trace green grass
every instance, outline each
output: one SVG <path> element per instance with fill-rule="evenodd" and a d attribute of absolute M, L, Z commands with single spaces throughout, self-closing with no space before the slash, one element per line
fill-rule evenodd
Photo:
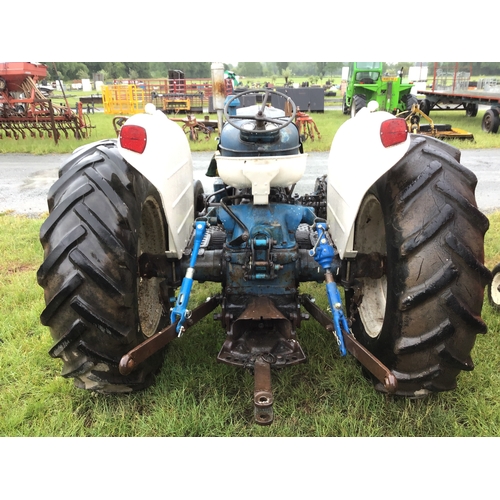
<path fill-rule="evenodd" d="M 252 422 L 253 379 L 247 372 L 215 362 L 224 337 L 219 325 L 208 317 L 169 346 L 165 363 L 153 388 L 132 395 L 110 396 L 98 395 L 74 388 L 72 381 L 60 377 L 61 364 L 46 353 L 52 345 L 49 330 L 40 324 L 39 316 L 44 307 L 43 294 L 36 281 L 36 271 L 43 258 L 38 233 L 42 220 L 0 214 L 0 315 L 0 436 L 366 436 L 500 436 L 500 351 L 498 347 L 500 316 L 485 302 L 482 315 L 489 328 L 488 335 L 479 335 L 472 353 L 476 366 L 474 371 L 460 374 L 456 391 L 433 395 L 425 400 L 416 401 L 389 398 L 375 392 L 370 383 L 366 381 L 353 357 L 340 358 L 333 337 L 311 320 L 299 330 L 299 337 L 309 362 L 273 374 L 275 420 L 272 426 L 260 427 Z M 500 212 L 489 216 L 491 227 L 486 238 L 486 260 L 489 267 L 500 260 Z M 194 285 L 193 303 L 197 303 L 218 290 L 218 285 Z M 302 291 L 316 295 L 321 306 L 326 307 L 322 285 L 305 284 Z"/>
<path fill-rule="evenodd" d="M 490 223 L 490 227 L 488 231 L 485 236 L 485 248 L 486 246 L 485 265 L 491 270 L 496 264 L 500 263 L 500 213 L 498 212 L 490 215 L 489 217 Z"/>
<path fill-rule="evenodd" d="M 69 153 L 83 144 L 103 139 L 107 139 L 117 137 L 112 124 L 115 115 L 101 113 L 89 114 L 93 128 L 90 137 L 81 141 L 73 138 L 61 138 L 57 145 L 50 138 L 29 138 L 16 140 L 7 138 L 0 140 L 0 153 L 28 153 L 32 154 Z M 494 134 L 488 134 L 482 131 L 481 124 L 484 110 L 480 110 L 475 118 L 465 117 L 465 111 L 440 111 L 431 113 L 431 117 L 436 124 L 450 124 L 454 127 L 466 130 L 474 135 L 474 141 L 467 141 L 453 140 L 448 142 L 462 149 L 500 148 L 500 133 Z M 304 152 L 321 151 L 328 151 L 334 136 L 339 127 L 349 118 L 339 110 L 334 110 L 321 113 L 310 113 L 311 118 L 315 121 L 321 135 L 319 140 L 316 136 L 314 141 L 306 140 L 304 144 Z M 199 142 L 190 142 L 191 151 L 215 151 L 217 145 L 216 138 L 218 133 L 213 133 L 208 141 L 202 133 Z M 209 119 L 216 120 L 215 114 L 211 114 Z M 203 119 L 204 115 L 198 114 L 197 119 Z M 178 115 L 180 119 L 184 115 Z"/>

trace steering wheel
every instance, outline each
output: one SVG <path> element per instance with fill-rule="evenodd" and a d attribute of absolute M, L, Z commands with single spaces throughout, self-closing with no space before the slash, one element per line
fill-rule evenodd
<path fill-rule="evenodd" d="M 291 98 L 285 94 L 273 90 L 273 94 L 279 95 L 292 105 L 292 113 L 290 117 L 282 117 L 287 118 L 284 122 L 281 118 L 266 116 L 265 112 L 266 105 L 269 100 L 270 92 L 270 88 L 256 90 L 248 90 L 237 94 L 231 97 L 226 103 L 224 107 L 224 116 L 227 122 L 240 131 L 247 133 L 267 134 L 276 132 L 293 122 L 296 115 L 297 109 L 295 104 Z M 265 94 L 261 107 L 256 115 L 236 115 L 230 116 L 228 113 L 229 106 L 233 100 L 245 95 L 256 95 L 259 94 Z M 249 129 L 236 123 L 240 120 L 255 120 L 256 124 L 255 129 Z M 278 126 L 268 131 L 265 127 L 265 123 L 272 123 Z"/>

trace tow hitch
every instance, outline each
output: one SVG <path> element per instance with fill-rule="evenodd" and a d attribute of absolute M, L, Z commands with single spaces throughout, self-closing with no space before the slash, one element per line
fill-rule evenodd
<path fill-rule="evenodd" d="M 269 354 L 270 355 L 260 355 L 256 360 L 254 364 L 254 417 L 257 424 L 264 425 L 268 425 L 272 423 L 274 418 L 273 407 L 273 398 L 271 386 L 271 365 L 273 361 L 273 356 Z"/>

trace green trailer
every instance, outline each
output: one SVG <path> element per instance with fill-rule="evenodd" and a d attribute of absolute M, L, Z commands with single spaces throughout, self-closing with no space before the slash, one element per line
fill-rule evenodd
<path fill-rule="evenodd" d="M 354 62 L 349 64 L 348 82 L 343 98 L 343 113 L 353 116 L 361 109 L 367 106 L 368 102 L 373 101 L 378 102 L 380 110 L 384 110 L 396 114 L 406 110 L 410 111 L 413 104 L 418 104 L 417 98 L 411 94 L 412 84 L 403 84 L 402 80 L 403 68 L 399 71 L 397 76 L 384 75 L 383 70 L 382 62 Z"/>

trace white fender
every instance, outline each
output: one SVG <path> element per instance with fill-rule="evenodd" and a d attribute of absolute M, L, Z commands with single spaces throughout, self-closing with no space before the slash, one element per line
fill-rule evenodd
<path fill-rule="evenodd" d="M 137 125 L 146 129 L 147 139 L 145 149 L 142 154 L 122 148 L 118 140 L 119 150 L 124 159 L 149 180 L 159 192 L 162 202 L 169 229 L 169 247 L 166 253 L 169 257 L 180 258 L 188 242 L 194 219 L 194 201 L 192 157 L 188 141 L 184 133 L 178 124 L 168 119 L 165 114 L 155 108 L 153 104 L 147 104 L 145 113 L 131 116 L 124 125 Z"/>
<path fill-rule="evenodd" d="M 354 226 L 356 217 L 363 198 L 372 185 L 407 153 L 410 143 L 409 135 L 404 142 L 385 148 L 380 139 L 380 129 L 382 122 L 394 118 L 393 114 L 383 111 L 370 112 L 369 108 L 362 108 L 355 117 L 348 120 L 340 127 L 335 136 L 331 146 L 328 163 L 327 208 L 327 219 L 332 237 L 342 259 L 356 257 L 356 252 L 353 248 Z"/>

